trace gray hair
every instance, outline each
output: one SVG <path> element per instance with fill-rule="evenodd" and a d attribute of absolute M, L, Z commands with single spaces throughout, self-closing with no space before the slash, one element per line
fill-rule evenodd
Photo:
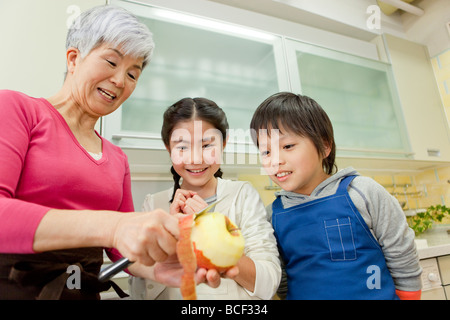
<path fill-rule="evenodd" d="M 80 52 L 82 57 L 88 55 L 91 51 L 104 43 L 108 43 L 116 47 L 120 46 L 125 55 L 130 55 L 134 57 L 144 58 L 143 67 L 149 62 L 153 52 L 154 46 L 153 36 L 145 24 L 141 23 L 133 14 L 122 8 L 109 5 L 101 5 L 93 8 L 84 12 L 77 18 L 73 22 L 68 32 L 66 42 L 66 50 L 70 47 L 77 48 Z"/>

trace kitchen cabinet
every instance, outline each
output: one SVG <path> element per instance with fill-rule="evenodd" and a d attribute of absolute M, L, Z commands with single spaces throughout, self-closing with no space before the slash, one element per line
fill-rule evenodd
<path fill-rule="evenodd" d="M 104 119 L 104 136 L 123 148 L 132 147 L 164 150 L 160 137 L 162 117 L 165 109 L 183 97 L 205 97 L 214 101 L 226 112 L 230 128 L 230 137 L 227 149 L 244 147 L 243 153 L 249 152 L 248 147 L 253 147 L 248 130 L 253 111 L 266 97 L 281 90 L 288 90 L 281 45 L 281 37 L 233 25 L 167 10 L 119 1 L 119 4 L 139 16 L 152 32 L 156 46 L 152 61 L 140 78 L 134 93 L 124 104 L 120 110 Z"/>
<path fill-rule="evenodd" d="M 442 283 L 445 287 L 446 286 L 450 285 L 450 255 L 446 255 L 448 256 L 442 256 L 437 258 L 439 266 L 441 271 L 441 275 Z M 450 300 L 450 295 L 449 298 Z"/>
<path fill-rule="evenodd" d="M 422 268 L 422 273 L 421 277 L 422 283 L 422 300 L 450 300 L 450 254 L 450 245 L 439 246 L 426 248 L 419 250 L 420 264 Z"/>
<path fill-rule="evenodd" d="M 286 41 L 290 74 L 293 91 L 312 97 L 325 109 L 333 124 L 338 156 L 376 156 L 406 158 L 411 155 L 410 148 L 400 104 L 391 68 L 389 64 L 292 40 Z"/>
<path fill-rule="evenodd" d="M 450 143 L 448 130 L 442 110 L 430 62 L 422 46 L 389 36 L 380 36 L 381 41 L 371 43 L 309 29 L 303 35 L 293 32 L 302 26 L 239 10 L 226 8 L 223 15 L 199 15 L 180 4 L 180 12 L 173 0 L 166 10 L 164 2 L 111 0 L 112 4 L 124 7 L 138 16 L 153 32 L 156 44 L 154 57 L 141 77 L 134 93 L 119 110 L 102 119 L 102 134 L 109 140 L 123 148 L 129 157 L 131 173 L 148 174 L 169 173 L 170 159 L 160 138 L 163 111 L 180 98 L 202 96 L 213 100 L 226 112 L 230 125 L 230 137 L 225 151 L 224 172 L 235 176 L 242 173 L 260 173 L 259 155 L 249 136 L 249 122 L 256 107 L 271 94 L 286 90 L 308 95 L 318 101 L 329 114 L 335 129 L 338 168 L 352 166 L 359 170 L 367 170 L 411 172 L 448 164 L 450 160 Z M 216 14 L 221 5 L 208 3 L 207 7 L 212 6 Z"/>
<path fill-rule="evenodd" d="M 450 161 L 450 138 L 447 118 L 445 115 L 442 101 L 438 89 L 427 48 L 425 46 L 389 35 L 385 35 L 385 44 L 390 57 L 398 91 L 402 105 L 405 119 L 415 160 L 429 160 L 439 162 L 446 162 Z"/>

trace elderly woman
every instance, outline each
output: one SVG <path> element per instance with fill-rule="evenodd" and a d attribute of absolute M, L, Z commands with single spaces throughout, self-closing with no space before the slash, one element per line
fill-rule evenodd
<path fill-rule="evenodd" d="M 149 61 L 153 48 L 152 33 L 126 10 L 110 6 L 100 6 L 83 13 L 69 31 L 67 38 L 67 73 L 62 89 L 49 99 L 29 97 L 19 92 L 0 90 L 0 299 L 99 299 L 98 292 L 110 288 L 98 282 L 97 277 L 103 258 L 102 249 L 106 247 L 112 261 L 124 256 L 135 263 L 128 269 L 132 274 L 179 286 L 181 268 L 173 256 L 179 231 L 177 218 L 161 210 L 143 213 L 134 213 L 130 184 L 130 173 L 126 155 L 120 149 L 101 137 L 93 128 L 98 119 L 116 110 L 132 93 L 143 70 Z M 81 288 L 70 289 L 66 284 L 69 265 L 77 265 L 81 271 Z M 218 274 L 199 270 L 197 280 L 217 287 L 220 281 Z"/>

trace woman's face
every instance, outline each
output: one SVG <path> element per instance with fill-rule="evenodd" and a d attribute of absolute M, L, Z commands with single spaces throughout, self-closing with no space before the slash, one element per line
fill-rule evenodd
<path fill-rule="evenodd" d="M 124 55 L 119 49 L 105 43 L 94 49 L 86 56 L 82 58 L 80 52 L 74 48 L 70 48 L 67 53 L 68 63 L 68 77 L 70 73 L 71 85 L 71 96 L 77 104 L 85 108 L 85 111 L 93 115 L 98 116 L 106 115 L 114 111 L 129 97 L 136 87 L 137 81 L 142 71 L 143 58 L 136 58 L 129 55 Z"/>
<path fill-rule="evenodd" d="M 222 136 L 221 132 L 208 122 L 199 120 L 181 121 L 173 128 L 170 143 L 168 150 L 171 156 L 172 163 L 175 170 L 183 179 L 182 188 L 196 191 L 215 184 L 214 174 L 219 170 L 222 159 L 222 152 L 226 142 L 222 140 Z"/>

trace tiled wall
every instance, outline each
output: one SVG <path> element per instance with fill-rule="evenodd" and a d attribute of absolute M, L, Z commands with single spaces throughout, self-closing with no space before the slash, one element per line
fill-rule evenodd
<path fill-rule="evenodd" d="M 430 206 L 439 204 L 443 205 L 450 206 L 450 184 L 448 180 L 450 179 L 450 166 L 441 168 L 428 170 L 412 175 L 390 175 L 380 176 L 360 173 L 371 177 L 386 188 L 392 194 L 398 199 L 400 203 L 404 205 L 404 210 L 426 208 Z M 450 219 L 447 217 L 443 223 L 450 223 Z"/>
<path fill-rule="evenodd" d="M 403 210 L 414 209 L 420 209 L 439 204 L 443 205 L 450 206 L 450 166 L 441 168 L 428 170 L 412 175 L 376 175 L 366 172 L 358 172 L 362 175 L 370 177 L 385 187 L 387 191 L 394 195 L 403 206 Z M 258 191 L 265 205 L 269 204 L 275 199 L 274 195 L 276 184 L 272 183 L 267 175 L 239 175 L 239 180 L 249 181 Z M 443 223 L 450 223 L 450 218 L 446 218 Z"/>
<path fill-rule="evenodd" d="M 278 189 L 275 183 L 271 182 L 270 178 L 266 175 L 244 175 L 242 174 L 238 176 L 238 180 L 249 181 L 258 192 L 265 206 L 271 204 L 275 199 L 274 192 Z"/>
<path fill-rule="evenodd" d="M 398 199 L 400 203 L 405 202 L 404 209 L 411 209 L 424 208 L 432 205 L 441 204 L 450 205 L 450 184 L 446 181 L 449 179 L 450 167 L 446 167 L 446 168 L 427 170 L 414 175 L 373 175 L 361 173 L 362 174 L 371 177 L 386 188 L 388 191 Z"/>

